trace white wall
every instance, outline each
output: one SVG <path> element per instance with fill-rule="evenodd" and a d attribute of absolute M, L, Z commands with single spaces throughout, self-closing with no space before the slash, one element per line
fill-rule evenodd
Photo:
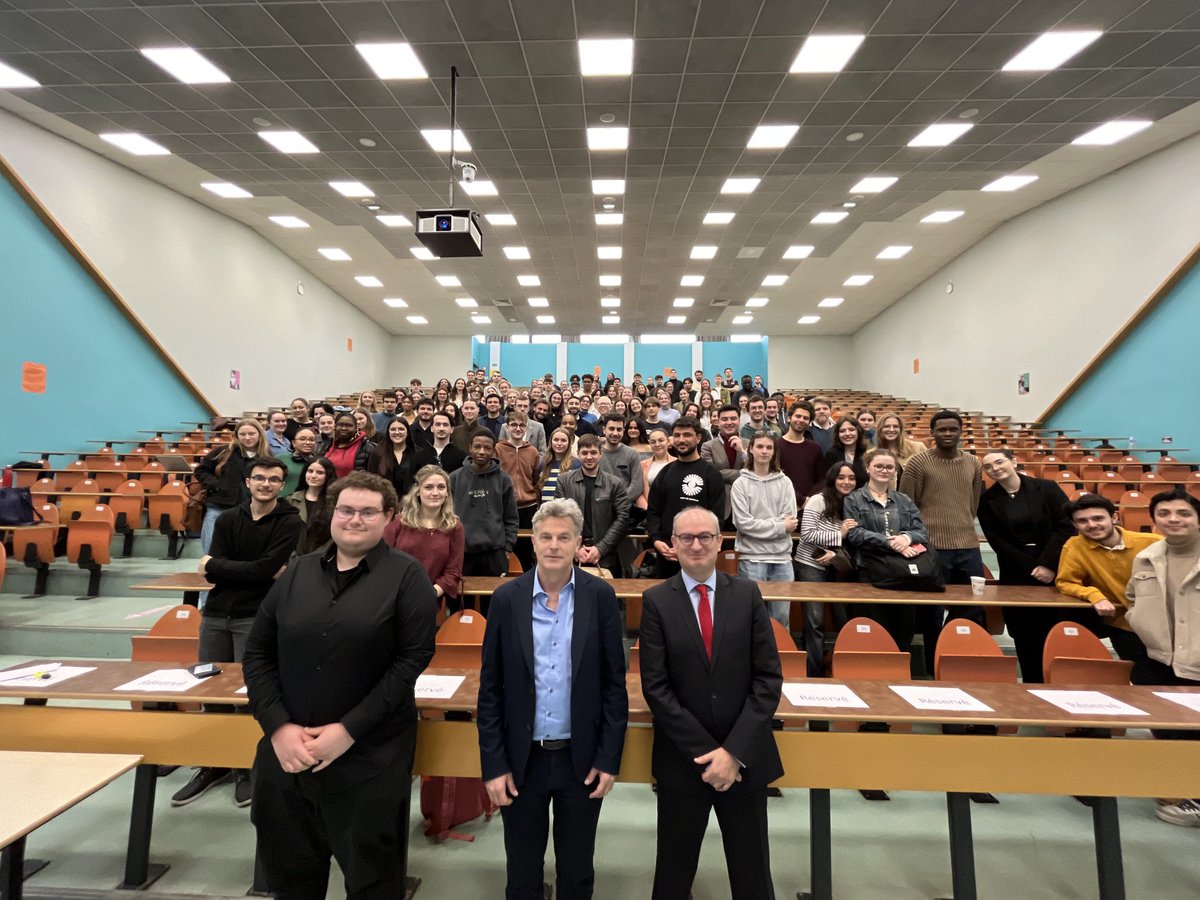
<path fill-rule="evenodd" d="M 858 387 L 1025 419 L 1036 418 L 1200 241 L 1200 137 L 1193 137 L 1167 148 L 1006 223 L 857 332 L 853 338 Z M 1023 397 L 1017 394 L 1018 375 L 1031 374 L 1032 391 Z M 920 374 L 913 373 L 913 358 L 920 359 Z M 954 283 L 953 294 L 945 293 L 947 282 Z"/>
<path fill-rule="evenodd" d="M 286 403 L 296 395 L 325 396 L 381 383 L 390 351 L 390 335 L 280 250 L 246 226 L 107 159 L 0 110 L 0 153 L 125 301 L 139 319 L 222 414 Z M 229 390 L 229 370 L 241 371 L 241 391 Z M 297 295 L 296 284 L 304 282 L 305 295 Z M 347 351 L 347 338 L 353 339 L 353 352 Z"/>
<path fill-rule="evenodd" d="M 816 336 L 772 336 L 768 339 L 768 384 L 773 388 L 856 388 L 858 380 L 858 371 L 850 335 Z"/>
<path fill-rule="evenodd" d="M 407 335 L 390 337 L 390 351 L 382 382 L 392 386 L 406 386 L 413 377 L 419 378 L 425 386 L 432 386 L 441 376 L 452 380 L 463 375 L 471 366 L 472 336 L 439 336 L 417 337 Z"/>

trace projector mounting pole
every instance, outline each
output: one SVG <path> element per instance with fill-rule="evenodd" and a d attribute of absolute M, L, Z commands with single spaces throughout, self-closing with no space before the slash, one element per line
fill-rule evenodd
<path fill-rule="evenodd" d="M 450 88 L 451 92 L 450 107 L 450 174 L 449 197 L 449 207 L 454 208 L 454 194 L 455 172 L 457 164 L 454 153 L 455 128 L 456 124 L 456 83 L 458 75 L 457 67 L 451 66 L 451 81 Z"/>

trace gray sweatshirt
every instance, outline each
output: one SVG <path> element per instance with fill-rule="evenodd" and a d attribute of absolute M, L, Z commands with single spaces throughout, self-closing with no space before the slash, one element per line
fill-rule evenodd
<path fill-rule="evenodd" d="M 773 472 L 764 477 L 757 475 L 750 469 L 745 469 L 733 484 L 730 493 L 733 523 L 737 531 L 735 546 L 740 558 L 758 562 L 789 562 L 792 550 L 792 534 L 785 530 L 783 519 L 797 516 L 795 490 L 789 478 L 783 472 Z"/>
<path fill-rule="evenodd" d="M 601 459 L 599 465 L 600 469 L 613 475 L 623 482 L 631 501 L 641 496 L 643 491 L 641 456 L 636 450 L 626 445 L 619 445 L 614 449 L 610 449 L 606 442 L 602 447 Z"/>

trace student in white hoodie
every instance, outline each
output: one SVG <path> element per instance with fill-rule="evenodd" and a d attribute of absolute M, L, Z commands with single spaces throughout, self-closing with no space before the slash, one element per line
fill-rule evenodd
<path fill-rule="evenodd" d="M 776 438 L 765 432 L 757 432 L 750 438 L 749 450 L 751 463 L 733 483 L 730 493 L 733 523 L 737 532 L 735 546 L 739 556 L 739 576 L 756 581 L 791 581 L 795 579 L 791 563 L 792 535 L 798 524 L 795 490 L 789 478 L 781 471 L 776 450 Z M 789 626 L 790 603 L 786 601 L 771 601 L 767 604 L 771 616 L 785 626 Z"/>

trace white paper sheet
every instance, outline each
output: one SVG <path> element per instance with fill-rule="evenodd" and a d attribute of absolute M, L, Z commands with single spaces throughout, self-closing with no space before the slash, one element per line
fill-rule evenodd
<path fill-rule="evenodd" d="M 39 666 L 29 666 L 0 673 L 0 688 L 49 688 L 75 677 L 95 670 L 96 667 L 64 666 L 56 663 Z M 47 677 L 38 677 L 39 673 Z"/>
<path fill-rule="evenodd" d="M 1200 712 L 1200 693 L 1183 693 L 1161 692 L 1154 692 L 1155 696 L 1188 708 L 1194 711 Z"/>
<path fill-rule="evenodd" d="M 242 695 L 248 694 L 248 689 L 245 685 L 234 692 Z"/>
<path fill-rule="evenodd" d="M 415 699 L 451 699 L 465 679 L 465 676 L 434 675 L 424 674 L 417 677 L 415 685 Z"/>
<path fill-rule="evenodd" d="M 1080 715 L 1114 715 L 1143 716 L 1149 714 L 1097 691 L 1033 690 L 1028 691 L 1043 700 L 1070 713 Z"/>
<path fill-rule="evenodd" d="M 184 692 L 200 684 L 202 680 L 194 677 L 185 669 L 165 669 L 153 672 L 114 688 L 118 691 L 153 692 Z"/>
<path fill-rule="evenodd" d="M 854 708 L 865 709 L 869 706 L 846 685 L 810 683 L 784 683 L 782 691 L 792 705 L 799 707 L 844 708 Z"/>
<path fill-rule="evenodd" d="M 915 708 L 922 710 L 937 710 L 941 711 L 952 710 L 970 712 L 993 712 L 991 708 L 963 690 L 949 687 L 901 686 L 891 685 L 890 689 Z"/>

